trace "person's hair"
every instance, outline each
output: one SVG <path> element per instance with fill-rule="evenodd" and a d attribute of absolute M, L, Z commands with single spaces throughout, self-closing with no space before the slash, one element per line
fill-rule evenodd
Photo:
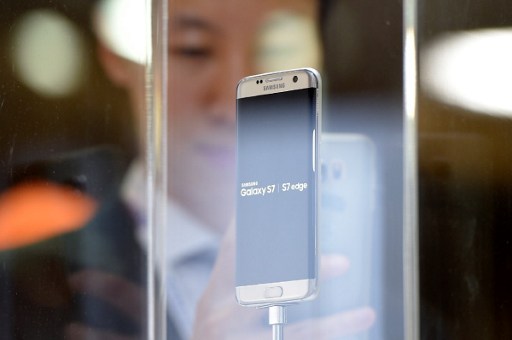
<path fill-rule="evenodd" d="M 319 0 L 318 3 L 319 9 L 318 13 L 319 13 L 318 21 L 320 24 L 324 22 L 327 16 L 328 11 L 330 7 L 332 0 Z"/>

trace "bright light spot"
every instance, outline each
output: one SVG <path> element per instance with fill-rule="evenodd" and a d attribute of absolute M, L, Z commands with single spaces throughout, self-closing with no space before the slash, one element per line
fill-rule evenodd
<path fill-rule="evenodd" d="M 71 22 L 54 11 L 46 10 L 38 10 L 29 13 L 22 17 L 16 26 L 13 37 L 13 51 L 12 60 L 15 71 L 22 82 L 36 92 L 44 96 L 54 97 L 65 96 L 75 91 L 82 81 L 87 61 L 84 55 L 84 49 L 82 37 Z"/>
<path fill-rule="evenodd" d="M 104 0 L 99 3 L 97 8 L 95 20 L 95 28 L 99 37 L 106 46 L 118 55 L 135 62 L 142 64 L 146 62 L 147 50 L 146 41 L 146 35 L 151 32 L 146 32 L 146 1 L 142 0 Z"/>
<path fill-rule="evenodd" d="M 512 29 L 486 29 L 445 35 L 437 39 L 427 46 L 422 53 L 421 72 L 421 84 L 427 93 L 444 102 L 477 112 L 497 115 L 512 116 Z"/>
<path fill-rule="evenodd" d="M 303 16 L 286 12 L 277 12 L 270 17 L 263 26 L 258 37 L 256 48 L 257 54 L 257 66 L 259 72 L 266 72 L 303 67 L 307 67 L 320 68 L 320 50 L 315 22 L 310 18 Z"/>

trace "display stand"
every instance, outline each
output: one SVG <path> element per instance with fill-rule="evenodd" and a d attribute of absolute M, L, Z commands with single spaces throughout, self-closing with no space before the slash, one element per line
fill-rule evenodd
<path fill-rule="evenodd" d="M 268 308 L 269 314 L 269 323 L 272 327 L 272 340 L 283 340 L 284 338 L 283 331 L 284 325 L 286 322 L 286 307 L 281 305 L 271 306 Z"/>

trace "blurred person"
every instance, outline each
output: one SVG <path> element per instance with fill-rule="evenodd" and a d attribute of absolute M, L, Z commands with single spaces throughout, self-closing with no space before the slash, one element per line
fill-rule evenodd
<path fill-rule="evenodd" d="M 236 83 L 245 76 L 273 70 L 305 66 L 320 67 L 320 50 L 316 32 L 319 4 L 316 0 L 264 0 L 260 1 L 236 0 L 217 2 L 206 0 L 170 1 L 168 58 L 169 73 L 168 100 L 169 104 L 168 121 L 169 137 L 168 150 L 169 167 L 167 249 L 166 259 L 168 282 L 169 338 L 218 339 L 253 339 L 270 338 L 270 327 L 263 322 L 265 311 L 238 307 L 234 297 L 234 229 L 232 221 L 234 215 L 235 185 L 236 106 L 235 95 Z M 358 309 L 287 325 L 286 331 L 292 339 L 333 338 L 367 329 L 375 319 L 373 309 L 364 306 Z M 100 39 L 99 57 L 110 79 L 129 93 L 139 126 L 143 127 L 145 94 L 143 83 L 144 67 L 124 57 Z M 136 162 L 127 176 L 124 187 L 124 195 L 128 204 L 139 218 L 139 234 L 144 235 L 144 223 L 143 170 L 141 164 Z M 340 274 L 347 268 L 347 260 L 339 255 L 323 259 L 322 270 L 327 276 Z M 143 139 L 140 135 L 140 150 L 144 150 Z"/>

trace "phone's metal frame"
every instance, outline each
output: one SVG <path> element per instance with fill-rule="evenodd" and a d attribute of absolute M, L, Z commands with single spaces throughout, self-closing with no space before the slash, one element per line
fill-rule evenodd
<path fill-rule="evenodd" d="M 314 196 L 315 212 L 314 252 L 315 258 L 315 277 L 311 279 L 294 280 L 281 282 L 275 282 L 253 285 L 236 286 L 236 298 L 239 304 L 245 306 L 264 307 L 278 305 L 290 304 L 312 299 L 316 296 L 318 289 L 318 209 L 320 196 L 318 192 L 319 174 L 316 170 L 319 163 L 319 146 L 321 127 L 322 96 L 321 79 L 319 72 L 311 68 L 302 68 L 261 74 L 243 78 L 237 85 L 237 99 L 249 97 L 269 95 L 289 91 L 311 88 L 316 89 L 316 127 L 312 137 L 313 148 L 312 163 L 317 189 Z M 273 296 L 267 292 L 280 287 L 282 291 L 282 296 Z M 293 77 L 297 77 L 295 82 Z"/>

